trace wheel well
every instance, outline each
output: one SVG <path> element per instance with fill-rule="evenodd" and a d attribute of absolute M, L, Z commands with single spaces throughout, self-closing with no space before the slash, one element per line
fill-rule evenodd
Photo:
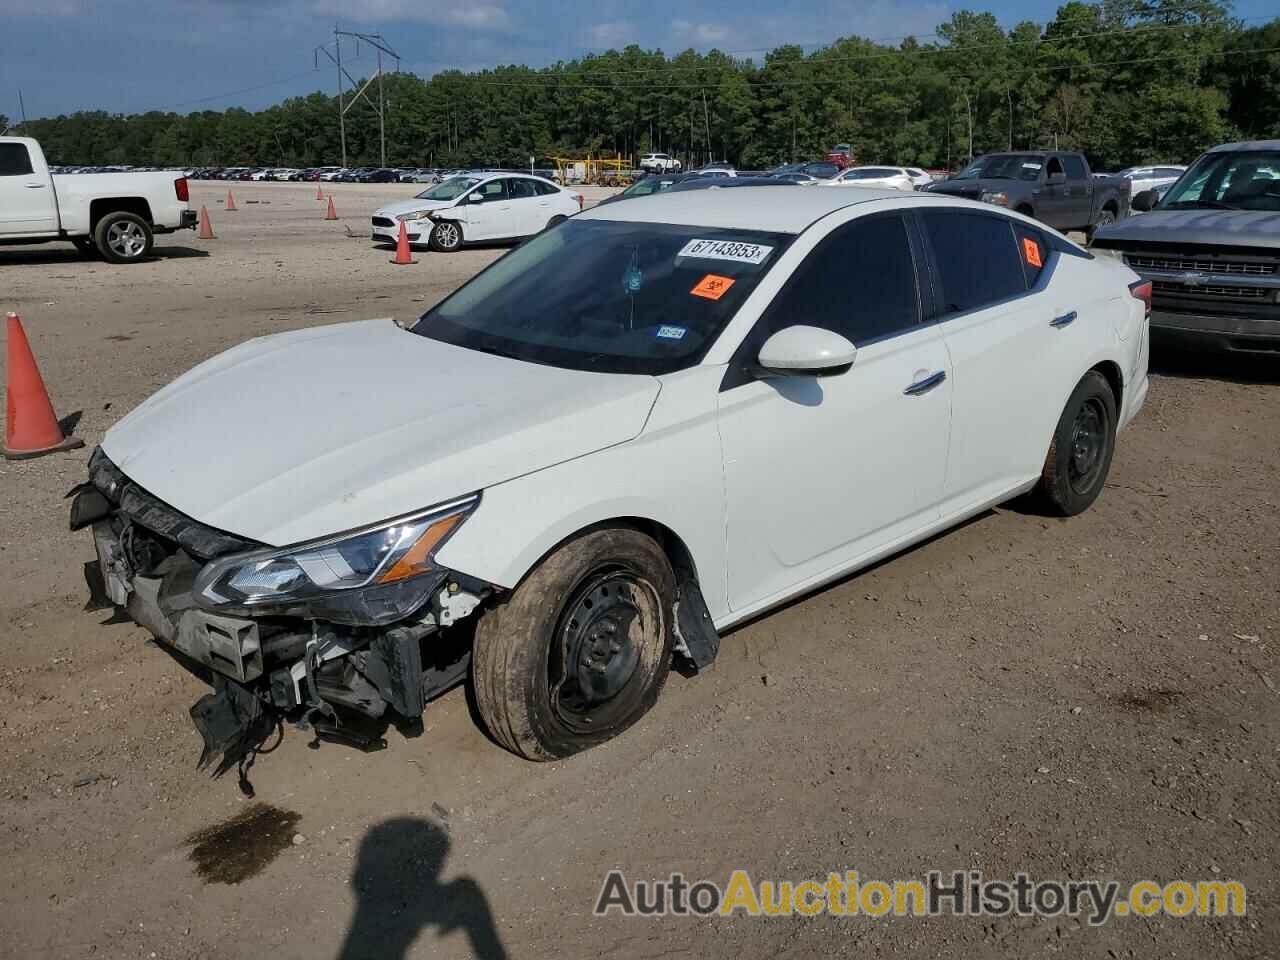
<path fill-rule="evenodd" d="M 1033 208 L 1028 204 L 1024 203 L 1016 206 L 1016 212 L 1029 216 L 1033 216 Z"/>
<path fill-rule="evenodd" d="M 658 522 L 644 518 L 626 517 L 607 522 L 603 525 L 619 524 L 632 526 L 647 534 L 659 543 L 670 561 L 678 583 L 683 572 L 697 581 L 697 570 L 691 553 L 680 537 L 668 527 Z"/>
<path fill-rule="evenodd" d="M 92 200 L 90 204 L 90 231 L 92 232 L 103 217 L 113 212 L 127 212 L 135 214 L 143 219 L 149 224 L 153 223 L 151 211 L 147 199 L 140 197 L 122 197 L 118 198 L 103 198 Z"/>
<path fill-rule="evenodd" d="M 1108 383 L 1112 391 L 1117 411 L 1121 408 L 1123 396 L 1123 379 L 1121 371 L 1118 365 L 1110 361 L 1104 361 L 1094 366 L 1091 370 L 1101 373 Z"/>
<path fill-rule="evenodd" d="M 1118 215 L 1118 206 L 1115 200 L 1108 200 L 1104 205 L 1103 209 L 1110 212 L 1114 215 Z"/>

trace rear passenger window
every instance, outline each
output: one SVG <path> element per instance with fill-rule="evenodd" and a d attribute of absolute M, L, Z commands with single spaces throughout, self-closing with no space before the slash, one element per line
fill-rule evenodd
<path fill-rule="evenodd" d="M 958 211 L 931 210 L 922 212 L 941 282 L 942 314 L 949 314 L 974 310 L 1025 292 L 1027 283 L 1010 221 L 1002 217 Z"/>
<path fill-rule="evenodd" d="M 1082 159 L 1078 156 L 1068 155 L 1063 158 L 1068 179 L 1085 179 L 1088 175 Z"/>
<path fill-rule="evenodd" d="M 542 181 L 532 181 L 538 194 L 543 195 L 552 195 L 560 192 L 559 189 L 552 184 Z"/>
<path fill-rule="evenodd" d="M 765 324 L 768 333 L 801 324 L 821 327 L 838 333 L 858 345 L 916 326 L 919 316 L 915 267 L 904 221 L 898 215 L 856 220 L 833 231 L 808 256 L 770 307 Z"/>
<path fill-rule="evenodd" d="M 20 143 L 5 143 L 0 145 L 0 176 L 10 176 L 27 175 L 33 172 L 27 147 Z"/>
<path fill-rule="evenodd" d="M 514 178 L 509 181 L 509 187 L 512 199 L 525 199 L 537 197 L 536 190 L 533 181 L 521 178 Z"/>

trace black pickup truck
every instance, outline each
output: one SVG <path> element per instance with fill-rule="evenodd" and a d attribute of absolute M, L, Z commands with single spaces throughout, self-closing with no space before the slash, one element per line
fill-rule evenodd
<path fill-rule="evenodd" d="M 1119 177 L 1094 177 L 1082 153 L 1052 152 L 992 153 L 978 158 L 956 176 L 926 186 L 926 191 L 966 197 L 1007 207 L 1034 217 L 1061 231 L 1079 230 L 1092 235 L 1093 229 L 1121 220 L 1129 213 L 1129 181 Z"/>
<path fill-rule="evenodd" d="M 1143 214 L 1097 231 L 1092 247 L 1094 253 L 1119 257 L 1153 285 L 1152 337 L 1184 345 L 1260 354 L 1280 355 L 1280 139 L 1227 144 L 1209 150 L 1158 200 L 1153 190 L 1135 196 L 1133 208 Z"/>

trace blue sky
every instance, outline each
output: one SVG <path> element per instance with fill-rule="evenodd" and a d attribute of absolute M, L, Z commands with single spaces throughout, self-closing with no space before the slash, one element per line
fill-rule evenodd
<path fill-rule="evenodd" d="M 991 0 L 987 4 L 922 0 L 443 0 L 0 0 L 0 113 L 19 118 L 18 88 L 22 89 L 29 118 L 87 109 L 130 112 L 151 109 L 196 110 L 243 106 L 254 110 L 292 95 L 335 90 L 335 73 L 327 61 L 315 72 L 313 48 L 331 39 L 334 26 L 382 34 L 402 56 L 401 67 L 426 76 L 444 68 L 476 69 L 503 63 L 542 65 L 633 42 L 670 51 L 717 48 L 750 57 L 787 41 L 813 47 L 841 35 L 857 34 L 887 41 L 908 35 L 931 36 L 935 26 L 963 7 L 991 10 L 1004 25 L 1023 19 L 1050 21 L 1059 3 L 1054 0 Z M 1277 13 L 1273 0 L 1239 0 L 1233 11 L 1253 23 Z M 372 58 L 367 49 L 350 70 L 357 78 L 370 70 Z"/>

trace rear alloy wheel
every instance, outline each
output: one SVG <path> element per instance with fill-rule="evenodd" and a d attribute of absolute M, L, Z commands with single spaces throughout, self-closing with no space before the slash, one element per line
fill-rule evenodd
<path fill-rule="evenodd" d="M 1056 512 L 1069 516 L 1082 512 L 1096 500 L 1104 486 L 1114 452 L 1117 415 L 1116 401 L 1108 381 L 1098 371 L 1090 371 L 1078 384 L 1066 406 L 1054 434 L 1038 488 L 1041 495 Z"/>
<path fill-rule="evenodd" d="M 103 216 L 95 227 L 94 238 L 96 248 L 103 258 L 109 262 L 119 264 L 137 262 L 144 259 L 150 254 L 153 243 L 153 236 L 150 225 L 142 218 L 130 212 L 117 211 Z"/>
<path fill-rule="evenodd" d="M 668 675 L 672 657 L 671 613 L 675 591 L 674 575 L 663 549 L 649 536 L 629 528 L 598 528 L 577 537 L 548 556 L 502 604 L 486 612 L 477 625 L 471 666 L 476 705 L 493 738 L 510 750 L 529 759 L 546 760 L 566 757 L 616 736 L 645 714 L 655 701 Z"/>
<path fill-rule="evenodd" d="M 430 249 L 440 252 L 453 252 L 461 248 L 463 237 L 461 225 L 448 220 L 435 223 L 429 236 L 428 245 Z"/>

